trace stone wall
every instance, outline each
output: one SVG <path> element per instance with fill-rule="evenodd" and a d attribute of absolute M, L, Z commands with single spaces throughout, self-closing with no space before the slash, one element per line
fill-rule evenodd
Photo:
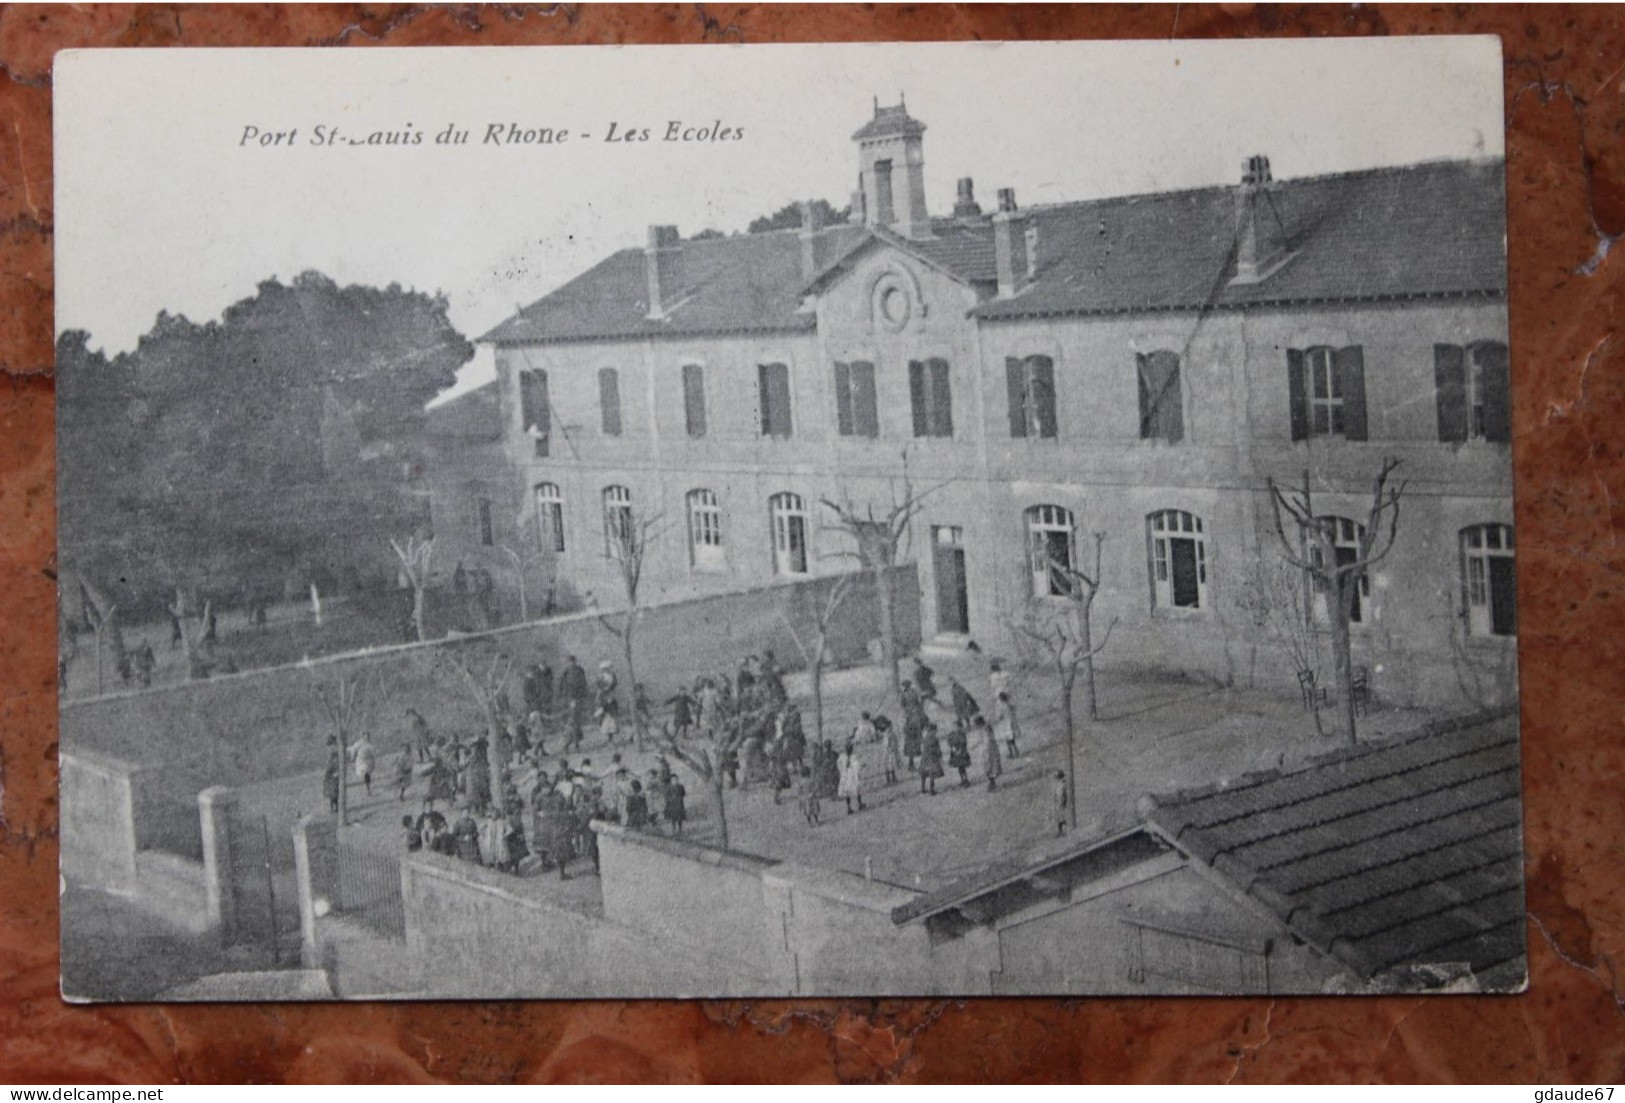
<path fill-rule="evenodd" d="M 386 648 L 173 686 L 64 703 L 61 714 L 61 744 L 68 752 L 91 751 L 151 767 L 143 784 L 154 786 L 153 799 L 191 805 L 197 792 L 211 785 L 237 786 L 320 770 L 326 761 L 325 739 L 332 728 L 317 693 L 332 697 L 340 678 L 363 679 L 359 725 L 371 731 L 381 754 L 393 754 L 406 734 L 405 709 L 416 708 L 435 730 L 483 731 L 482 717 L 448 660 L 453 650 L 477 645 L 499 648 L 524 665 L 545 658 L 558 671 L 569 653 L 591 669 L 601 657 L 621 664 L 620 644 L 596 615 L 586 613 L 451 640 Z M 701 672 L 732 672 L 744 655 L 769 649 L 791 670 L 803 664 L 798 638 L 806 645 L 814 635 L 814 617 L 835 578 L 819 578 L 646 608 L 640 619 L 636 657 L 639 676 L 656 702 Z M 838 611 L 830 636 L 830 651 L 838 663 L 863 662 L 879 629 L 872 579 L 865 574 Z M 899 646 L 912 650 L 920 638 L 914 567 L 897 567 Z"/>

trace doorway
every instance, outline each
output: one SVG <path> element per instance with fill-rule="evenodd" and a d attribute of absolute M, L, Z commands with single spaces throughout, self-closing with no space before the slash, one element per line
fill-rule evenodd
<path fill-rule="evenodd" d="M 940 633 L 965 634 L 969 632 L 967 583 L 962 527 L 958 526 L 933 526 L 934 570 L 937 600 L 937 626 Z"/>

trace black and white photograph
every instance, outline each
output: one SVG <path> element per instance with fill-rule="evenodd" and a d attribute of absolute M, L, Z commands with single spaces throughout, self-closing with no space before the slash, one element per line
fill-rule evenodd
<path fill-rule="evenodd" d="M 509 998 L 1473 993 L 1523 991 L 1526 971 L 1501 48 L 1496 37 L 1382 39 L 340 50 L 77 50 L 56 57 L 55 107 L 62 992 L 70 1002 Z"/>

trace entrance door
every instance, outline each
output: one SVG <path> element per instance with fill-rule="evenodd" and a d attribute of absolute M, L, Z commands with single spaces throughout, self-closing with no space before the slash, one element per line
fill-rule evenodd
<path fill-rule="evenodd" d="M 937 597 L 937 624 L 939 632 L 963 634 L 969 631 L 965 557 L 962 541 L 962 529 L 958 526 L 933 526 L 934 563 Z"/>

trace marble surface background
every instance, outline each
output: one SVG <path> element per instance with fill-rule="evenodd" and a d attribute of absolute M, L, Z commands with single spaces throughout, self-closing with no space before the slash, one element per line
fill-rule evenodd
<path fill-rule="evenodd" d="M 0 370 L 0 699 L 3 826 L 0 830 L 0 1082 L 761 1080 L 814 1081 L 1430 1081 L 1605 1082 L 1625 1080 L 1625 1011 L 1614 963 L 1624 951 L 1625 663 L 1621 609 L 1625 591 L 1625 431 L 1625 247 L 1616 248 L 1625 229 L 1625 9 L 1618 7 L 1269 7 L 1246 4 L 1141 8 L 656 6 L 320 5 L 7 7 L 0 11 Z M 1506 51 L 1512 331 L 1531 990 L 1515 997 L 1232 1000 L 1024 1000 L 68 1007 L 58 1000 L 54 588 L 51 64 L 55 50 L 75 46 L 539 44 L 1000 38 L 1271 37 L 1462 33 L 1498 33 Z"/>

